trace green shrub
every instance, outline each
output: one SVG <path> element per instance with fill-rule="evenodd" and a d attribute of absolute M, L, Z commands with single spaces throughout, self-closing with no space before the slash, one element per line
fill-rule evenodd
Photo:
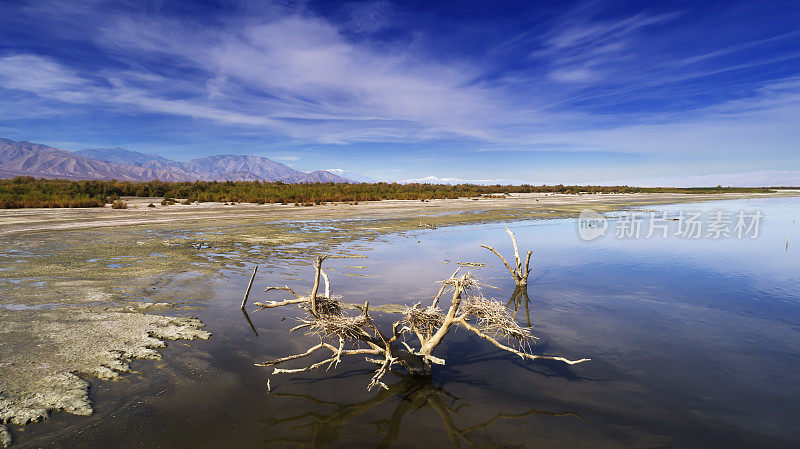
<path fill-rule="evenodd" d="M 288 184 L 281 182 L 222 182 L 208 181 L 186 182 L 164 182 L 160 181 L 140 182 L 91 180 L 87 181 L 75 181 L 20 177 L 11 179 L 0 180 L 0 208 L 61 207 L 100 207 L 121 197 L 163 197 L 162 205 L 176 204 L 174 198 L 184 198 L 199 202 L 245 202 L 249 203 L 276 202 L 283 204 L 295 204 L 335 202 L 356 204 L 361 201 L 400 200 L 418 200 L 422 202 L 433 199 L 487 196 L 499 198 L 511 193 L 549 193 L 572 194 L 587 193 L 591 194 L 612 193 L 689 193 L 698 194 L 721 193 L 768 193 L 771 188 L 740 188 L 724 187 L 700 188 L 641 188 L 626 186 L 541 186 L 525 185 L 517 186 L 460 184 L 456 185 L 377 183 L 338 184 L 334 183 L 308 183 Z"/>

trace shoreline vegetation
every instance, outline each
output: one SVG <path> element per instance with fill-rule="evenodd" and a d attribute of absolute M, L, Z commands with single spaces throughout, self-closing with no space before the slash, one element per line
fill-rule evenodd
<path fill-rule="evenodd" d="M 694 187 L 690 188 L 662 187 L 547 185 L 485 185 L 465 184 L 449 185 L 408 183 L 295 183 L 248 181 L 228 181 L 164 182 L 160 181 L 138 182 L 107 180 L 91 180 L 79 181 L 25 177 L 0 180 L 0 209 L 35 208 L 77 208 L 100 207 L 117 202 L 122 197 L 164 197 L 164 204 L 174 204 L 174 198 L 184 199 L 185 205 L 194 202 L 245 203 L 264 204 L 268 203 L 291 204 L 298 206 L 311 206 L 334 202 L 357 203 L 361 201 L 450 199 L 521 193 L 596 194 L 643 193 L 675 193 L 698 194 L 733 193 L 767 193 L 789 187 Z"/>

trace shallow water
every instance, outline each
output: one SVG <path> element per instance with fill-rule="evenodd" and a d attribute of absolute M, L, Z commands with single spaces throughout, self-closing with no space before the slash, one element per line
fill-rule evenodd
<path fill-rule="evenodd" d="M 233 271 L 197 313 L 214 337 L 206 342 L 173 342 L 163 351 L 164 361 L 140 361 L 132 364 L 139 372 L 114 382 L 92 380 L 91 396 L 97 412 L 89 418 L 57 413 L 43 423 L 15 429 L 16 447 L 109 447 L 132 448 L 179 447 L 541 447 L 800 447 L 800 384 L 796 381 L 800 366 L 800 263 L 797 254 L 800 200 L 783 198 L 656 207 L 672 216 L 683 210 L 761 211 L 764 216 L 757 239 L 614 238 L 612 222 L 608 235 L 588 242 L 580 239 L 576 220 L 546 220 L 443 228 L 389 236 L 378 242 L 355 242 L 334 249 L 363 254 L 365 258 L 328 259 L 333 292 L 352 302 L 406 303 L 429 300 L 437 289 L 436 281 L 449 276 L 459 261 L 483 262 L 487 268 L 471 270 L 484 282 L 498 287 L 483 292 L 505 302 L 512 298 L 515 287 L 494 255 L 478 246 L 485 242 L 509 257 L 513 250 L 503 228 L 507 224 L 517 235 L 521 250 L 535 250 L 526 310 L 523 299 L 516 316 L 524 324 L 529 318 L 539 341 L 533 351 L 572 358 L 591 357 L 592 361 L 571 367 L 555 362 L 526 362 L 498 351 L 462 331 L 450 336 L 437 355 L 447 360 L 446 367 L 437 367 L 431 384 L 388 378 L 389 392 L 365 391 L 370 366 L 359 360 L 344 361 L 336 371 L 276 376 L 252 363 L 304 350 L 315 343 L 311 337 L 288 340 L 294 310 L 272 310 L 250 313 L 253 329 L 238 308 L 252 266 Z M 261 265 L 251 301 L 265 298 L 264 286 L 285 284 L 306 290 L 313 269 L 287 265 Z M 270 376 L 273 392 L 267 393 L 266 381 Z M 378 316 L 385 326 L 392 316 Z"/>

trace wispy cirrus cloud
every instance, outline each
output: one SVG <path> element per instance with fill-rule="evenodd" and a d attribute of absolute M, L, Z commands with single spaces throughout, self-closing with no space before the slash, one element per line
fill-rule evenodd
<path fill-rule="evenodd" d="M 7 89 L 37 93 L 43 96 L 49 96 L 65 102 L 85 102 L 88 98 L 83 90 L 90 83 L 75 71 L 56 62 L 50 58 L 29 54 L 11 54 L 0 58 L 0 85 Z"/>
<path fill-rule="evenodd" d="M 244 23 L 226 27 L 198 38 L 194 32 L 168 20 L 158 21 L 119 17 L 102 30 L 100 44 L 114 51 L 173 58 L 198 70 L 197 77 L 205 84 L 207 97 L 234 110 L 240 109 L 277 121 L 284 132 L 300 137 L 318 134 L 320 141 L 341 142 L 349 140 L 394 140 L 419 136 L 454 136 L 488 137 L 488 131 L 481 123 L 492 122 L 502 108 L 502 102 L 493 89 L 473 82 L 481 71 L 467 64 L 440 64 L 397 49 L 380 53 L 367 46 L 347 41 L 337 27 L 322 19 L 292 14 L 257 23 Z M 358 134 L 347 134 L 347 128 L 359 128 Z M 331 121 L 336 131 L 325 129 Z"/>
<path fill-rule="evenodd" d="M 541 37 L 542 48 L 531 53 L 528 57 L 538 60 L 545 60 L 550 66 L 549 78 L 564 83 L 585 83 L 603 80 L 612 72 L 616 71 L 621 63 L 635 59 L 640 48 L 636 44 L 641 35 L 647 28 L 670 22 L 679 16 L 681 12 L 674 12 L 661 14 L 639 13 L 625 17 L 612 19 L 599 19 L 595 17 L 602 11 L 601 4 L 593 2 L 582 4 L 567 11 L 557 20 L 552 28 Z"/>
<path fill-rule="evenodd" d="M 368 151 L 373 173 L 392 173 L 393 179 L 421 179 L 418 173 L 437 173 L 436 164 L 448 167 L 448 175 L 435 179 L 471 180 L 477 169 L 491 171 L 484 181 L 509 180 L 534 181 L 548 168 L 537 166 L 540 151 L 564 154 L 546 161 L 566 171 L 570 160 L 592 160 L 604 179 L 618 179 L 619 164 L 658 159 L 662 170 L 679 170 L 696 155 L 715 159 L 729 171 L 748 162 L 767 169 L 782 161 L 793 161 L 800 101 L 797 94 L 800 33 L 794 28 L 749 29 L 745 25 L 734 32 L 718 24 L 746 20 L 755 5 L 716 9 L 712 19 L 706 10 L 685 3 L 681 10 L 657 5 L 613 7 L 604 2 L 583 2 L 556 9 L 531 4 L 523 14 L 496 15 L 501 8 L 489 8 L 472 18 L 447 5 L 419 13 L 400 3 L 381 1 L 333 6 L 320 12 L 311 4 L 241 2 L 210 10 L 200 4 L 184 9 L 161 5 L 91 1 L 73 5 L 57 0 L 26 2 L 8 18 L 0 37 L 12 43 L 0 51 L 0 92 L 6 100 L 0 111 L 19 131 L 44 129 L 34 119 L 81 122 L 94 112 L 111 128 L 146 134 L 154 126 L 197 124 L 190 130 L 221 145 L 236 142 L 247 151 L 296 157 L 300 165 L 313 158 L 295 156 L 303 148 L 322 158 L 328 149 L 373 146 L 319 161 L 326 166 L 360 165 Z M 191 135 L 185 134 L 180 148 L 191 147 Z"/>

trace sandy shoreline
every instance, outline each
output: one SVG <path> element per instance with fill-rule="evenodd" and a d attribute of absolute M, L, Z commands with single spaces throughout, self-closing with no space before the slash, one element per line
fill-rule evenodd
<path fill-rule="evenodd" d="M 591 208 L 602 212 L 626 207 L 663 204 L 783 196 L 799 196 L 800 192 L 787 190 L 773 193 L 678 194 L 666 193 L 604 194 L 511 194 L 504 198 L 492 198 L 488 197 L 428 200 L 424 202 L 416 200 L 391 200 L 362 202 L 356 205 L 337 203 L 308 207 L 274 204 L 259 205 L 244 203 L 233 205 L 214 203 L 162 206 L 159 198 L 126 198 L 128 209 L 116 210 L 110 208 L 54 209 L 0 209 L 0 236 L 33 231 L 173 223 L 187 223 L 205 220 L 295 220 L 336 219 L 433 217 L 442 214 L 471 213 L 484 214 L 490 219 L 495 215 L 517 215 L 521 213 L 531 213 L 543 218 L 574 215 L 583 208 Z M 156 207 L 147 207 L 152 202 Z"/>

